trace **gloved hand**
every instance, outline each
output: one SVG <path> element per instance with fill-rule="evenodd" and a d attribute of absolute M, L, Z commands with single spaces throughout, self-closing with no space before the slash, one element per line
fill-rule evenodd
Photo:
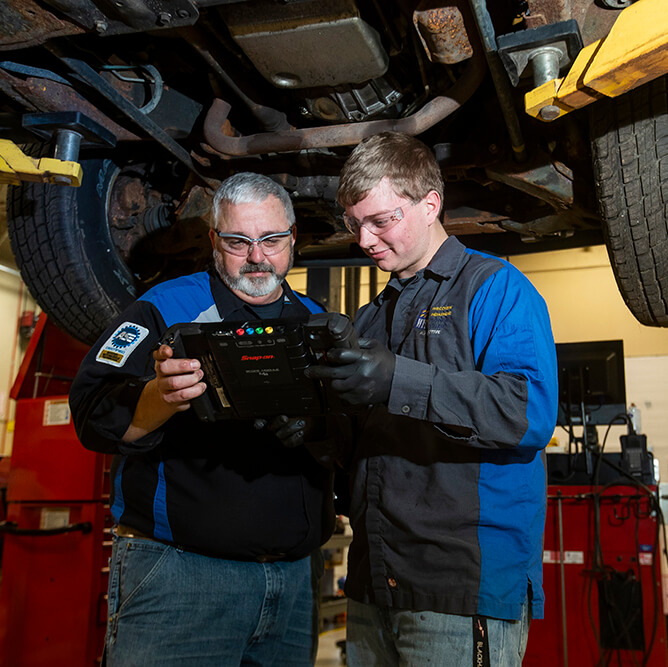
<path fill-rule="evenodd" d="M 265 428 L 276 436 L 285 447 L 292 448 L 304 445 L 316 461 L 325 468 L 333 469 L 343 450 L 340 438 L 330 431 L 328 424 L 334 417 L 301 417 L 291 418 L 281 414 L 269 421 L 265 419 L 255 419 L 253 428 L 260 430 Z"/>
<path fill-rule="evenodd" d="M 302 417 L 289 417 L 285 415 L 279 415 L 271 420 L 257 419 L 254 422 L 254 428 L 260 430 L 265 427 L 277 437 L 285 447 L 292 448 L 297 447 L 304 444 L 305 434 L 309 425 L 308 420 Z"/>
<path fill-rule="evenodd" d="M 381 343 L 373 339 L 359 339 L 359 349 L 332 348 L 328 353 L 328 365 L 311 366 L 304 372 L 308 377 L 331 381 L 331 387 L 343 400 L 352 405 L 368 405 L 386 402 L 389 397 L 396 360 L 396 356 Z"/>

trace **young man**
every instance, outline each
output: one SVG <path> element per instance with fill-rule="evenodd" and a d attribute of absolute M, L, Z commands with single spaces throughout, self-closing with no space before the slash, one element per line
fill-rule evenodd
<path fill-rule="evenodd" d="M 546 502 L 545 471 L 542 452 L 554 431 L 557 405 L 556 356 L 546 305 L 528 280 L 507 262 L 465 248 L 455 237 L 448 237 L 439 219 L 444 184 L 434 156 L 422 142 L 404 134 L 384 133 L 365 140 L 353 151 L 342 171 L 338 197 L 345 210 L 345 224 L 378 267 L 393 274 L 385 290 L 356 314 L 355 326 L 360 336 L 360 350 L 334 350 L 327 355 L 332 366 L 316 367 L 309 374 L 324 379 L 349 404 L 359 406 L 355 441 L 350 460 L 352 541 L 345 592 L 349 599 L 347 645 L 348 664 L 354 667 L 433 664 L 441 667 L 520 666 L 531 616 L 542 617 L 542 536 Z"/>
<path fill-rule="evenodd" d="M 215 269 L 169 281 L 150 290 L 117 319 L 86 356 L 71 391 L 70 400 L 77 434 L 86 448 L 113 455 L 111 512 L 116 523 L 110 573 L 106 651 L 107 665 L 226 667 L 248 665 L 311 666 L 316 642 L 311 557 L 331 534 L 334 520 L 330 473 L 316 463 L 304 447 L 284 447 L 280 430 L 256 429 L 252 421 L 199 422 L 189 403 L 205 391 L 199 361 L 174 358 L 170 347 L 156 345 L 169 325 L 181 322 L 238 321 L 302 317 L 323 309 L 308 298 L 292 291 L 284 279 L 292 265 L 295 236 L 293 205 L 284 189 L 265 176 L 243 172 L 224 181 L 214 197 L 211 236 Z"/>

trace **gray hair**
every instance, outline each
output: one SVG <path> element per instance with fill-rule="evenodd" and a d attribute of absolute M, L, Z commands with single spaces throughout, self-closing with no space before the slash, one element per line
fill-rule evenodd
<path fill-rule="evenodd" d="M 281 202 L 288 220 L 291 226 L 295 224 L 295 216 L 292 202 L 287 192 L 282 186 L 265 175 L 249 172 L 240 172 L 223 181 L 214 194 L 211 221 L 211 226 L 215 228 L 216 222 L 226 206 L 253 203 L 262 203 L 268 196 L 273 195 Z"/>

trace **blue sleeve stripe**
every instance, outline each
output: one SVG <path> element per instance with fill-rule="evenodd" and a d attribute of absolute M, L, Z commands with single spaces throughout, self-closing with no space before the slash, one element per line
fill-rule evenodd
<path fill-rule="evenodd" d="M 545 473 L 542 451 L 554 431 L 557 403 L 557 378 L 556 355 L 547 308 L 543 299 L 527 278 L 508 262 L 494 258 L 498 263 L 498 270 L 484 280 L 471 300 L 469 312 L 469 333 L 477 370 L 488 375 L 507 373 L 524 378 L 526 385 L 526 401 L 516 403 L 517 418 L 525 418 L 527 426 L 516 448 L 482 453 L 478 483 L 480 513 L 478 535 L 481 557 L 479 613 L 504 618 L 518 618 L 529 582 L 533 589 L 532 612 L 537 619 L 543 615 L 541 539 L 545 513 Z M 513 562 L 509 563 L 506 554 L 513 554 Z"/>
<path fill-rule="evenodd" d="M 477 370 L 491 376 L 500 371 L 525 377 L 527 385 L 527 397 L 525 415 L 528 422 L 528 427 L 519 445 L 544 447 L 553 433 L 556 422 L 558 395 L 556 352 L 551 329 L 549 315 L 545 302 L 527 278 L 510 264 L 503 262 L 503 267 L 487 279 L 479 289 L 472 300 L 469 313 L 469 333 L 472 343 Z"/>
<path fill-rule="evenodd" d="M 503 452 L 503 460 L 481 461 L 478 484 L 480 511 L 478 537 L 481 558 L 478 614 L 503 618 L 519 618 L 529 582 L 533 591 L 532 609 L 537 618 L 542 617 L 543 594 L 542 587 L 542 539 L 545 517 L 545 471 L 541 451 L 524 449 Z"/>
<path fill-rule="evenodd" d="M 115 522 L 119 524 L 125 509 L 125 502 L 122 489 L 122 475 L 127 456 L 122 456 L 116 471 L 114 482 L 114 502 L 110 510 Z"/>
<path fill-rule="evenodd" d="M 179 278 L 157 285 L 141 296 L 139 300 L 146 301 L 154 305 L 160 313 L 167 327 L 180 322 L 211 321 L 211 317 L 205 314 L 216 306 L 211 290 L 209 274 L 205 271 Z M 180 297 L 184 291 L 186 298 Z"/>
<path fill-rule="evenodd" d="M 293 291 L 293 293 L 311 313 L 316 313 L 325 312 L 325 309 L 319 304 L 307 296 L 304 295 L 297 292 Z"/>
<path fill-rule="evenodd" d="M 164 461 L 159 464 L 158 471 L 158 482 L 154 499 L 153 511 L 154 515 L 154 536 L 158 539 L 169 541 L 173 541 L 172 531 L 168 520 L 166 500 L 166 483 L 164 471 Z"/>

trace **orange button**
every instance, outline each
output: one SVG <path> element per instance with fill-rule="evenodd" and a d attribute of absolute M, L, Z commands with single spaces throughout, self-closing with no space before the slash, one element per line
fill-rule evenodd
<path fill-rule="evenodd" d="M 388 585 L 393 588 L 396 588 L 397 586 L 397 582 L 394 578 L 390 577 L 389 579 L 388 577 Z"/>

